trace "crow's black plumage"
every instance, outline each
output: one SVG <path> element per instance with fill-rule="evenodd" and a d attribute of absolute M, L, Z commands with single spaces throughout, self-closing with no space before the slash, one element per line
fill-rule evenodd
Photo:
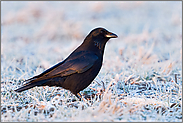
<path fill-rule="evenodd" d="M 103 28 L 95 28 L 90 32 L 84 40 L 82 44 L 76 49 L 63 61 L 48 69 L 39 75 L 33 77 L 27 80 L 25 80 L 26 83 L 21 87 L 15 90 L 17 92 L 21 92 L 36 86 L 55 86 L 62 87 L 65 89 L 69 90 L 78 97 L 77 93 L 84 89 L 92 82 L 99 72 L 101 68 L 103 59 L 103 55 L 105 46 L 107 41 L 111 38 L 117 38 L 116 34 L 110 32 Z"/>

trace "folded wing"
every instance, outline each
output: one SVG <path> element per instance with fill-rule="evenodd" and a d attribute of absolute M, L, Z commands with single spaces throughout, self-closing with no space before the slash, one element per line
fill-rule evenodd
<path fill-rule="evenodd" d="M 91 52 L 79 52 L 77 53 L 73 56 L 72 55 L 64 61 L 59 63 L 45 71 L 41 74 L 32 78 L 29 79 L 25 81 L 26 83 L 25 82 L 24 86 L 29 84 L 32 83 L 48 79 L 56 77 L 61 77 L 68 76 L 75 73 L 82 73 L 86 71 L 91 68 L 98 58 L 98 56 Z"/>

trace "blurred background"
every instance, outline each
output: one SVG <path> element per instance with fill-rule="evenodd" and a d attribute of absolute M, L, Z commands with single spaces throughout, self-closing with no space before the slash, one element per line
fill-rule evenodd
<path fill-rule="evenodd" d="M 120 53 L 124 55 L 133 55 L 125 52 L 128 47 L 138 53 L 139 46 L 143 46 L 148 49 L 153 45 L 152 51 L 156 53 L 159 61 L 170 59 L 175 57 L 180 60 L 182 44 L 182 7 L 180 1 L 173 2 L 161 1 L 153 1 L 149 2 L 145 1 L 128 2 L 116 1 L 102 1 L 98 2 L 92 1 L 75 1 L 71 2 L 67 1 L 31 1 L 7 1 L 9 2 L 3 1 L 1 5 L 1 60 L 2 68 L 6 66 L 5 60 L 11 61 L 14 57 L 20 63 L 25 57 L 31 60 L 37 60 L 31 63 L 35 66 L 42 66 L 44 69 L 57 62 L 64 59 L 74 49 L 80 44 L 81 44 L 86 35 L 93 29 L 97 27 L 103 27 L 112 32 L 116 33 L 120 37 L 109 42 L 109 46 L 119 54 Z M 107 49 L 107 53 L 111 52 L 109 47 Z M 174 54 L 173 55 L 171 49 L 172 49 Z"/>

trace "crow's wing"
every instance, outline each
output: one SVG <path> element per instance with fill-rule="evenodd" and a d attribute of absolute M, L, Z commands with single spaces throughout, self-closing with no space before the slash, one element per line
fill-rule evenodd
<path fill-rule="evenodd" d="M 68 58 L 65 62 L 57 67 L 51 71 L 50 71 L 43 75 L 46 77 L 50 77 L 59 75 L 60 76 L 66 76 L 70 75 L 74 73 L 82 73 L 86 71 L 92 67 L 95 62 L 98 58 L 98 56 L 93 53 L 89 52 L 85 52 L 87 53 L 77 53 L 80 54 L 73 57 Z"/>
<path fill-rule="evenodd" d="M 29 81 L 34 80 L 43 76 L 49 72 L 50 72 L 65 62 L 63 61 L 61 62 L 60 62 L 46 70 L 42 73 L 38 75 L 28 79 L 23 82 L 25 82 Z"/>
<path fill-rule="evenodd" d="M 86 71 L 92 67 L 95 62 L 98 58 L 98 56 L 91 52 L 77 52 L 79 53 L 74 52 L 76 53 L 72 55 L 65 60 L 66 61 L 61 62 L 61 64 L 56 64 L 58 65 L 54 66 L 50 69 L 49 69 L 41 74 L 37 76 L 33 80 L 37 81 L 50 78 L 59 76 L 61 77 L 70 75 L 76 73 L 82 73 Z"/>

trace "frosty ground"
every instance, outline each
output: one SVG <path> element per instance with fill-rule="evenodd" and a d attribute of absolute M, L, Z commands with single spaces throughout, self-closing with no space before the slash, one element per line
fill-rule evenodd
<path fill-rule="evenodd" d="M 58 1 L 56 2 L 1 2 L 1 85 L 1 121 L 29 121 L 103 121 L 147 121 L 182 122 L 182 25 L 182 9 L 181 2 L 116 2 L 70 2 Z M 105 49 L 104 59 L 102 69 L 96 78 L 89 87 L 82 91 L 83 99 L 80 101 L 68 91 L 58 87 L 36 87 L 20 93 L 12 91 L 20 86 L 24 80 L 39 74 L 50 67 L 66 58 L 76 47 L 80 45 L 85 37 L 92 29 L 97 27 L 103 27 L 112 32 L 117 34 L 119 38 L 110 40 Z"/>

